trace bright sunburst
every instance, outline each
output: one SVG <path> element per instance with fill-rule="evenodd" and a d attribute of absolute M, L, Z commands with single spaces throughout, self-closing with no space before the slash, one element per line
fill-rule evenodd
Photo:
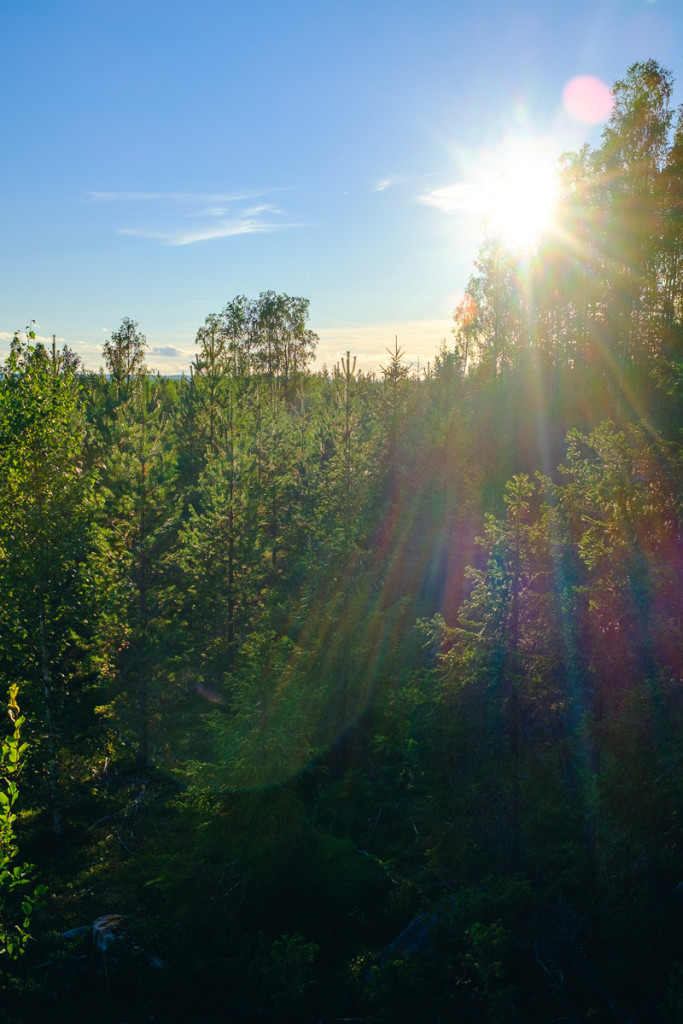
<path fill-rule="evenodd" d="M 557 191 L 557 162 L 541 144 L 519 142 L 505 147 L 492 159 L 484 179 L 482 202 L 485 226 L 489 232 L 499 237 L 506 246 L 515 249 L 528 249 L 534 246 L 543 232 L 551 226 Z"/>

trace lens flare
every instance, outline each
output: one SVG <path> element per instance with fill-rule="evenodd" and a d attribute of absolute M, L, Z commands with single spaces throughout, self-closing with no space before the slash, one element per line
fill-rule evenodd
<path fill-rule="evenodd" d="M 605 121 L 610 115 L 613 104 L 613 96 L 611 91 L 605 83 L 596 77 L 586 75 L 573 78 L 564 87 L 562 97 L 563 106 L 566 112 L 573 120 L 586 125 L 596 125 Z"/>

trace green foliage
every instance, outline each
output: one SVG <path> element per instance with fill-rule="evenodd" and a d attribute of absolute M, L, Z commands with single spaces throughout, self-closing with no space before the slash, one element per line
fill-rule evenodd
<path fill-rule="evenodd" d="M 10 685 L 7 710 L 11 725 L 11 733 L 3 738 L 0 753 L 0 954 L 13 961 L 24 953 L 31 937 L 28 930 L 36 903 L 46 890 L 41 886 L 31 888 L 34 865 L 16 863 L 18 848 L 15 831 L 16 814 L 15 805 L 19 797 L 18 779 L 27 743 L 21 741 L 21 731 L 26 719 L 21 714 L 17 701 L 18 685 Z"/>
<path fill-rule="evenodd" d="M 229 358 L 240 375 L 263 374 L 272 390 L 285 386 L 308 366 L 314 355 L 317 344 L 317 335 L 306 327 L 309 303 L 307 299 L 266 291 L 253 301 L 239 295 L 229 302 L 221 313 L 208 318 L 197 339 L 202 347 L 202 354 L 197 364 L 199 369 L 215 367 L 217 360 Z"/>
<path fill-rule="evenodd" d="M 128 382 L 128 394 L 116 408 L 111 442 L 101 469 L 100 503 L 95 546 L 89 563 L 102 597 L 97 627 L 109 685 L 110 714 L 118 721 L 123 735 L 135 738 L 137 762 L 146 764 L 149 757 L 150 731 L 154 718 L 153 669 L 155 644 L 161 642 L 158 628 L 162 605 L 163 555 L 175 532 L 176 518 L 173 502 L 175 459 L 171 447 L 169 418 L 164 409 L 166 396 L 160 382 L 137 375 Z"/>
<path fill-rule="evenodd" d="M 43 641 L 51 648 L 50 657 L 62 657 L 69 645 L 68 613 L 80 599 L 77 590 L 77 570 L 87 548 L 87 528 L 91 487 L 81 468 L 84 425 L 79 405 L 77 380 L 69 370 L 57 374 L 43 347 L 24 345 L 16 338 L 0 379 L 0 586 L 3 596 L 1 617 L 5 633 L 5 653 L 16 657 L 15 671 L 27 678 L 42 674 Z"/>
<path fill-rule="evenodd" d="M 349 351 L 331 371 L 309 372 L 316 339 L 307 328 L 307 301 L 265 291 L 254 301 L 238 295 L 200 328 L 191 376 L 178 383 L 147 376 L 138 325 L 126 319 L 104 352 L 110 376 L 79 375 L 72 361 L 16 339 L 0 380 L 0 671 L 22 689 L 36 733 L 22 790 L 33 801 L 27 848 L 51 873 L 50 921 L 56 935 L 109 911 L 143 920 L 145 937 L 172 969 L 144 995 L 146 952 L 120 968 L 136 1006 L 98 1002 L 102 1018 L 187 1020 L 266 1013 L 296 1020 L 354 1016 L 370 1022 L 467 1019 L 544 1024 L 551 1020 L 679 1019 L 678 899 L 683 833 L 682 568 L 680 371 L 683 324 L 683 120 L 670 114 L 671 75 L 650 61 L 634 65 L 615 87 L 615 108 L 599 145 L 562 158 L 556 232 L 525 258 L 486 238 L 455 322 L 455 348 L 444 346 L 426 375 L 411 373 L 397 342 L 380 377 L 360 372 Z M 62 961 L 31 973 L 43 1019 L 69 1019 L 107 984 L 91 961 L 60 975 Z M 43 815 L 60 791 L 68 796 L 69 836 L 50 858 Z"/>
<path fill-rule="evenodd" d="M 138 330 L 138 323 L 125 316 L 120 327 L 104 345 L 103 353 L 110 378 L 116 388 L 118 399 L 128 396 L 132 383 L 146 374 L 145 357 L 146 339 Z"/>
<path fill-rule="evenodd" d="M 218 788 L 231 791 L 264 787 L 284 782 L 302 770 L 318 752 L 315 747 L 320 710 L 320 690 L 313 687 L 302 665 L 302 653 L 288 638 L 278 638 L 272 633 L 251 633 L 243 645 L 235 674 L 227 683 L 228 714 L 220 710 L 212 713 L 211 720 L 216 735 L 215 762 L 207 771 L 215 775 Z"/>
<path fill-rule="evenodd" d="M 31 753 L 48 762 L 47 776 L 55 832 L 61 828 L 60 803 L 64 788 L 58 761 L 59 739 L 82 729 L 81 697 L 92 680 L 91 641 L 93 626 L 94 599 L 86 569 L 94 507 L 93 480 L 84 467 L 85 427 L 75 366 L 67 360 L 61 364 L 49 358 L 43 346 L 23 342 L 16 336 L 0 378 L 0 626 L 4 640 L 0 649 L 0 667 L 8 679 L 27 684 L 23 693 L 32 718 L 43 722 L 44 748 L 37 743 Z"/>
<path fill-rule="evenodd" d="M 247 980 L 254 989 L 254 1000 L 259 1006 L 282 1012 L 303 1011 L 302 1000 L 309 995 L 316 984 L 313 967 L 319 949 L 315 942 L 306 942 L 300 934 L 284 934 L 272 942 L 261 932 L 257 937 L 256 948 L 250 951 L 248 959 Z"/>

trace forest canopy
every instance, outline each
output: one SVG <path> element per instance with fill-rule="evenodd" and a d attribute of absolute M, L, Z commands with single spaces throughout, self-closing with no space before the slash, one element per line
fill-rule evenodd
<path fill-rule="evenodd" d="M 554 216 L 534 250 L 514 250 L 492 231 L 484 239 L 449 339 L 422 372 L 408 364 L 396 340 L 378 374 L 360 372 L 350 351 L 333 368 L 312 369 L 318 336 L 308 327 L 309 300 L 270 291 L 232 298 L 199 329 L 191 372 L 178 381 L 150 373 L 140 325 L 127 316 L 103 346 L 104 371 L 87 374 L 71 350 L 48 352 L 32 334 L 17 334 L 0 373 L 0 680 L 10 711 L 0 765 L 0 974 L 7 1021 L 265 1020 L 400 1022 L 680 1021 L 683 1011 L 679 892 L 683 881 L 683 773 L 681 431 L 683 341 L 683 111 L 671 110 L 672 74 L 649 60 L 633 65 L 613 89 L 614 107 L 599 144 L 561 158 Z"/>

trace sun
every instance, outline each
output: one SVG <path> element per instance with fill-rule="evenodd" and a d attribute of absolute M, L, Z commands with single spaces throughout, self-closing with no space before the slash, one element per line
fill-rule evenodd
<path fill-rule="evenodd" d="M 553 157 L 545 145 L 529 142 L 508 144 L 491 161 L 491 166 L 483 177 L 482 200 L 485 227 L 488 233 L 497 237 L 509 248 L 516 250 L 528 250 L 536 247 L 541 236 L 551 227 L 557 196 L 557 159 Z"/>

